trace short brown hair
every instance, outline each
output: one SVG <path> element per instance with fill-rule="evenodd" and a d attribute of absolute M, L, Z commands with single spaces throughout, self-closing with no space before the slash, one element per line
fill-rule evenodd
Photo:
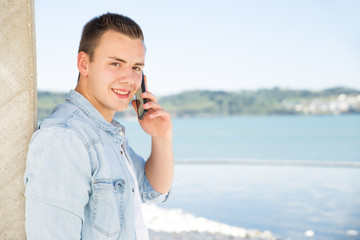
<path fill-rule="evenodd" d="M 117 32 L 121 33 L 133 39 L 140 39 L 144 43 L 144 38 L 143 33 L 139 25 L 134 21 L 128 17 L 118 14 L 111 13 L 107 13 L 100 16 L 96 17 L 91 20 L 84 26 L 81 38 L 78 52 L 83 51 L 89 55 L 91 62 L 96 48 L 102 35 L 108 30 L 113 30 Z"/>

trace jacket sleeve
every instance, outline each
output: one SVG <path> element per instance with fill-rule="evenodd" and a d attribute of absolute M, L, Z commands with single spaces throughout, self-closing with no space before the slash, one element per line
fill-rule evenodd
<path fill-rule="evenodd" d="M 158 192 L 152 187 L 147 178 L 145 172 L 145 160 L 140 156 L 135 153 L 131 147 L 127 147 L 127 151 L 128 151 L 134 167 L 137 176 L 137 180 L 139 185 L 139 191 L 142 202 L 150 202 L 154 203 L 161 202 L 165 202 L 168 198 L 170 193 L 171 192 L 162 194 Z"/>
<path fill-rule="evenodd" d="M 84 207 L 88 202 L 89 198 L 91 175 L 91 165 L 87 148 L 77 133 L 69 129 L 60 127 L 54 128 L 46 128 L 38 130 L 34 135 L 29 146 L 25 176 L 24 176 L 26 188 L 25 194 L 26 200 L 25 222 L 27 238 L 29 240 L 35 239 L 39 240 L 44 239 L 81 239 L 81 234 L 82 222 L 84 218 Z"/>

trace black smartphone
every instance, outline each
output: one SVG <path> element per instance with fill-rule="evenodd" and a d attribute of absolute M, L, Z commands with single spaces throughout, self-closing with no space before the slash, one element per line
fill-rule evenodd
<path fill-rule="evenodd" d="M 148 102 L 148 100 L 141 97 L 141 94 L 146 91 L 146 89 L 144 79 L 144 74 L 142 74 L 142 80 L 141 85 L 140 87 L 136 93 L 136 97 L 137 113 L 139 119 L 141 120 L 145 117 L 147 110 L 143 108 L 143 105 Z"/>

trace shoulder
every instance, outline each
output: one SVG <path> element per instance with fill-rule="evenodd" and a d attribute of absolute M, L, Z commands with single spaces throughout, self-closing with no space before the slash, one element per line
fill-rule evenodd
<path fill-rule="evenodd" d="M 75 135 L 82 140 L 85 145 L 89 142 L 98 137 L 98 131 L 96 126 L 83 111 L 72 104 L 68 102 L 66 102 L 57 106 L 56 106 L 50 116 L 44 119 L 41 123 L 37 131 L 33 136 L 40 135 L 46 132 L 51 132 L 55 135 L 59 134 L 63 137 L 70 135 Z"/>
<path fill-rule="evenodd" d="M 47 171 L 45 172 L 57 172 L 62 170 L 60 169 L 83 169 L 85 173 L 92 173 L 97 165 L 92 156 L 91 147 L 89 144 L 89 140 L 78 130 L 72 127 L 66 127 L 66 125 L 58 123 L 60 124 L 45 125 L 47 126 L 39 129 L 34 133 L 30 142 L 27 154 L 27 173 L 36 172 L 41 171 L 35 169 L 42 169 Z"/>

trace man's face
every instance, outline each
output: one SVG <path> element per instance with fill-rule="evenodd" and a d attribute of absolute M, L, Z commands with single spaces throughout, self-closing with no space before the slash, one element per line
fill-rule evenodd
<path fill-rule="evenodd" d="M 104 33 L 101 38 L 98 45 L 95 50 L 92 60 L 88 65 L 86 90 L 84 95 L 105 118 L 107 121 L 111 120 L 116 111 L 124 111 L 128 106 L 136 91 L 140 87 L 145 57 L 145 49 L 141 40 L 137 39 L 135 40 L 111 30 Z"/>

